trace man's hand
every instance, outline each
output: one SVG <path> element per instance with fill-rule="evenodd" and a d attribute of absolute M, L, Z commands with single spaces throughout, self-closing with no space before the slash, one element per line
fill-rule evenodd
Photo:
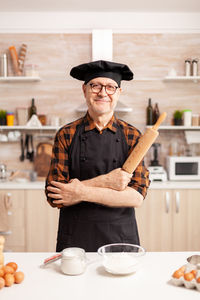
<path fill-rule="evenodd" d="M 119 168 L 112 170 L 112 171 L 105 175 L 106 182 L 106 187 L 120 191 L 124 190 L 127 186 L 130 181 L 131 181 L 132 176 L 133 175 L 126 172 L 120 168 Z"/>
<path fill-rule="evenodd" d="M 55 204 L 61 204 L 65 206 L 69 206 L 74 205 L 82 201 L 83 200 L 81 196 L 82 196 L 82 192 L 81 191 L 83 190 L 84 186 L 78 179 L 73 179 L 68 183 L 62 183 L 54 181 L 51 181 L 51 186 L 48 186 L 47 189 L 50 193 L 48 193 L 48 197 L 55 199 L 53 202 Z"/>

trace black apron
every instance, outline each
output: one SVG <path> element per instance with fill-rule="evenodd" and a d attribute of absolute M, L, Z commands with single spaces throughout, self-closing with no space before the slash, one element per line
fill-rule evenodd
<path fill-rule="evenodd" d="M 60 209 L 60 215 L 56 251 L 59 252 L 68 247 L 80 247 L 84 249 L 88 252 L 96 252 L 99 247 L 106 244 L 115 243 L 128 243 L 139 244 L 139 239 L 134 208 L 127 207 L 119 208 L 114 208 L 94 203 L 82 202 L 76 205 Z M 118 124 L 116 133 L 107 128 L 100 133 L 96 128 L 85 132 L 84 122 L 78 126 L 69 149 L 69 171 L 70 179 L 77 178 L 82 181 L 107 173 L 122 166 L 128 156 L 129 149 L 122 129 Z"/>

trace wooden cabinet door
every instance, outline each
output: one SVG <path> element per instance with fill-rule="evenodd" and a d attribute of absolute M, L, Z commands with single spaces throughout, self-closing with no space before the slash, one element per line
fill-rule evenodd
<path fill-rule="evenodd" d="M 171 195 L 171 191 L 165 190 L 152 190 L 154 189 L 148 191 L 148 194 L 143 203 L 141 207 L 135 209 L 136 213 L 136 218 L 137 220 L 141 246 L 142 246 L 148 251 L 171 251 L 172 245 L 172 238 L 171 240 L 172 232 L 172 221 L 171 206 L 172 202 Z"/>
<path fill-rule="evenodd" d="M 0 197 L 6 198 L 9 202 L 8 215 L 8 223 L 9 229 L 6 235 L 6 232 L 5 234 L 5 245 L 4 250 L 7 251 L 20 252 L 24 252 L 25 250 L 25 222 L 24 201 L 24 191 L 22 190 L 1 190 L 0 193 Z"/>
<path fill-rule="evenodd" d="M 178 190 L 173 192 L 173 227 L 172 244 L 173 244 L 172 251 L 199 251 L 200 247 L 200 190 Z"/>
<path fill-rule="evenodd" d="M 26 190 L 25 193 L 25 199 L 26 221 L 26 250 L 30 252 L 55 252 L 56 248 L 56 240 L 57 236 L 58 222 L 59 210 L 56 208 L 52 208 L 47 202 L 45 194 L 43 190 Z"/>

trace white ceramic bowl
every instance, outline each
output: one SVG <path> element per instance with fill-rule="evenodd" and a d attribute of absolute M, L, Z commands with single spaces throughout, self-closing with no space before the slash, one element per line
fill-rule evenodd
<path fill-rule="evenodd" d="M 98 250 L 98 254 L 102 256 L 103 260 L 103 265 L 106 271 L 113 274 L 118 275 L 125 275 L 130 274 L 135 272 L 141 267 L 142 263 L 142 259 L 146 252 L 144 248 L 138 245 L 122 243 L 118 243 L 114 244 L 111 244 L 105 245 L 99 248 Z"/>

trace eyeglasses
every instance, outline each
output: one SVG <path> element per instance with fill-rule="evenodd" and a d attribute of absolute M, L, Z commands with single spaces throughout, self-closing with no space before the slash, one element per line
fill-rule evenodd
<path fill-rule="evenodd" d="M 97 84 L 92 83 L 90 84 L 89 84 L 92 90 L 92 92 L 97 94 L 101 92 L 103 88 L 104 86 L 105 88 L 105 90 L 108 95 L 113 95 L 119 87 L 111 85 L 107 85 Z"/>

